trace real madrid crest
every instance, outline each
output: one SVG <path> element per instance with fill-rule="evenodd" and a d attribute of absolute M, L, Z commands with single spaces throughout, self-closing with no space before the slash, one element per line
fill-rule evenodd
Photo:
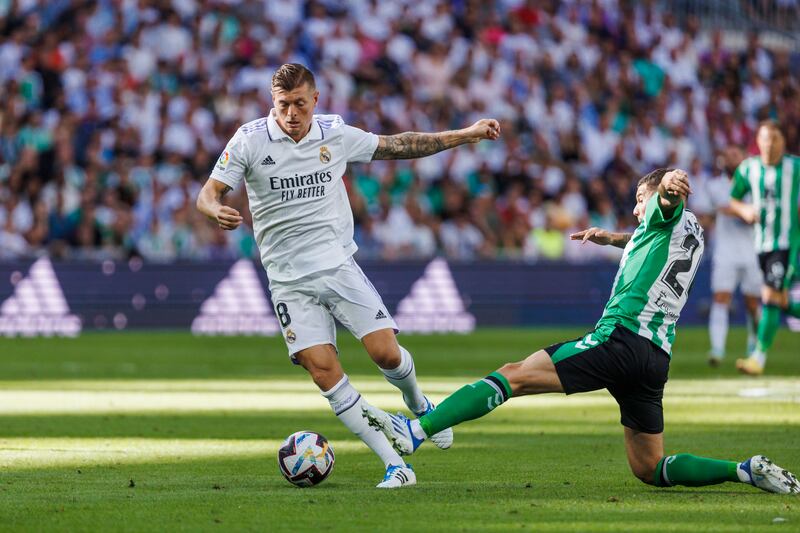
<path fill-rule="evenodd" d="M 291 329 L 287 329 L 286 332 L 286 341 L 290 344 L 294 343 L 296 339 L 296 335 Z"/>
<path fill-rule="evenodd" d="M 330 152 L 327 146 L 321 146 L 320 149 L 319 158 L 322 163 L 326 164 L 330 162 L 332 157 Z"/>

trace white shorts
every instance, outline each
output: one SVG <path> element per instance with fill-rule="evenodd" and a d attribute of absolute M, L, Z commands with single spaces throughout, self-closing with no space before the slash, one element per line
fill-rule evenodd
<path fill-rule="evenodd" d="M 749 296 L 760 296 L 763 283 L 763 276 L 756 257 L 754 254 L 752 261 L 730 260 L 714 257 L 712 261 L 711 283 L 712 293 L 723 292 L 733 293 L 738 286 L 743 294 Z"/>
<path fill-rule="evenodd" d="M 271 298 L 292 362 L 297 363 L 293 355 L 302 350 L 316 345 L 331 344 L 336 346 L 336 328 L 334 318 L 348 329 L 359 340 L 368 334 L 381 329 L 391 328 L 398 333 L 397 326 L 378 293 L 352 257 L 336 268 L 313 273 L 291 282 L 270 282 Z"/>

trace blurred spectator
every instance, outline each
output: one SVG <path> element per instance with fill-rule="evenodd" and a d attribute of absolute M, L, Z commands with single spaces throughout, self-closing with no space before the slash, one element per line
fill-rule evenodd
<path fill-rule="evenodd" d="M 494 116 L 504 123 L 501 141 L 466 146 L 421 160 L 354 165 L 346 178 L 360 256 L 387 259 L 431 257 L 438 252 L 462 260 L 497 257 L 578 260 L 619 255 L 568 242 L 566 232 L 591 225 L 624 230 L 636 225 L 631 209 L 636 178 L 656 166 L 687 167 L 699 185 L 721 172 L 715 158 L 729 145 L 754 151 L 753 128 L 764 117 L 783 122 L 788 152 L 800 152 L 799 54 L 763 46 L 759 35 L 701 31 L 698 19 L 690 17 L 680 25 L 664 3 L 609 0 L 598 2 L 503 0 L 498 2 L 425 0 L 339 2 L 287 0 L 236 2 L 209 0 L 120 1 L 28 0 L 0 4 L 0 258 L 42 253 L 90 259 L 139 255 L 151 260 L 227 258 L 258 255 L 243 190 L 233 191 L 226 200 L 245 215 L 245 225 L 237 232 L 222 232 L 193 209 L 196 192 L 238 124 L 266 115 L 270 108 L 269 85 L 273 69 L 285 62 L 302 62 L 315 71 L 320 92 L 319 113 L 341 113 L 349 124 L 380 133 L 461 128 L 484 116 Z M 790 30 L 798 24 L 797 2 L 780 2 L 776 24 Z M 749 17 L 760 21 L 759 3 L 742 2 Z M 695 203 L 703 207 L 702 186 L 697 186 Z"/>
<path fill-rule="evenodd" d="M 480 231 L 470 222 L 467 210 L 458 210 L 452 219 L 446 221 L 441 225 L 440 234 L 444 251 L 449 257 L 459 260 L 472 260 L 478 258 L 484 249 L 484 238 Z"/>

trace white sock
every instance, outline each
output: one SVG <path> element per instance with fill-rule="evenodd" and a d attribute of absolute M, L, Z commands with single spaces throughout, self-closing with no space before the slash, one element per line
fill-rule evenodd
<path fill-rule="evenodd" d="M 741 466 L 742 463 L 738 463 L 736 471 L 739 479 L 742 483 L 752 484 L 752 478 Z"/>
<path fill-rule="evenodd" d="M 752 316 L 748 312 L 746 316 L 747 332 L 747 342 L 748 354 L 755 350 L 757 343 L 757 331 L 756 324 Z"/>
<path fill-rule="evenodd" d="M 346 374 L 333 388 L 328 391 L 323 391 L 322 395 L 327 398 L 334 412 L 344 425 L 357 436 L 374 452 L 381 458 L 385 466 L 394 465 L 405 465 L 404 461 L 394 449 L 383 433 L 369 426 L 368 422 L 362 415 L 362 404 L 367 403 L 350 383 L 348 378 Z"/>
<path fill-rule="evenodd" d="M 418 419 L 410 420 L 410 426 L 412 433 L 416 438 L 424 440 L 428 438 L 427 434 L 424 431 Z"/>
<path fill-rule="evenodd" d="M 426 403 L 425 398 L 417 382 L 413 358 L 409 352 L 404 347 L 400 346 L 401 361 L 399 366 L 394 369 L 381 369 L 387 381 L 402 391 L 404 401 L 409 408 L 416 414 L 422 412 L 426 407 Z"/>
<path fill-rule="evenodd" d="M 727 306 L 720 303 L 714 302 L 711 306 L 709 317 L 709 326 L 712 355 L 722 356 L 725 352 L 725 347 L 729 326 L 729 311 Z"/>

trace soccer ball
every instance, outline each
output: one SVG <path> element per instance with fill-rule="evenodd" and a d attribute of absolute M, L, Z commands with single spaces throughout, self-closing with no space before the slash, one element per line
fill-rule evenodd
<path fill-rule="evenodd" d="M 335 458 L 333 448 L 322 435 L 309 431 L 300 431 L 289 436 L 278 450 L 278 462 L 282 475 L 291 483 L 300 487 L 306 487 L 316 485 L 326 479 L 333 469 Z"/>

